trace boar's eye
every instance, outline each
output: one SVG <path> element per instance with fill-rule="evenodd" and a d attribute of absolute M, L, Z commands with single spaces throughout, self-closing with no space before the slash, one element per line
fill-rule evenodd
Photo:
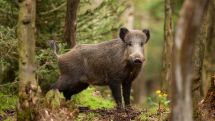
<path fill-rule="evenodd" d="M 142 47 L 144 43 L 142 42 L 140 44 Z"/>
<path fill-rule="evenodd" d="M 127 46 L 132 46 L 132 44 L 133 43 L 129 42 L 128 41 Z"/>

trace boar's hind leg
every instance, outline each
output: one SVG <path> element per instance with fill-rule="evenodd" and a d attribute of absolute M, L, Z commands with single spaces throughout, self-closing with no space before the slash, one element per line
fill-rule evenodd
<path fill-rule="evenodd" d="M 69 79 L 67 76 L 61 75 L 55 83 L 51 85 L 51 89 L 57 89 L 61 92 L 67 88 L 68 88 L 68 85 L 66 84 Z"/>
<path fill-rule="evenodd" d="M 121 90 L 121 84 L 118 82 L 113 81 L 109 84 L 110 90 L 111 88 L 112 95 L 117 105 L 117 108 L 121 108 L 122 107 L 122 103 Z"/>
<path fill-rule="evenodd" d="M 123 93 L 124 103 L 125 101 L 125 106 L 130 106 L 130 98 L 131 86 L 131 82 L 129 81 L 124 81 L 122 84 Z"/>
<path fill-rule="evenodd" d="M 67 83 L 68 83 L 69 79 L 69 77 L 65 75 L 61 75 L 58 80 L 59 81 L 55 82 L 52 86 L 52 89 L 57 89 L 61 92 L 63 92 L 65 98 L 68 99 L 69 99 L 69 93 L 68 95 L 69 90 L 68 92 L 69 87 Z"/>
<path fill-rule="evenodd" d="M 68 89 L 63 91 L 64 97 L 65 95 L 66 100 L 70 100 L 72 95 L 76 94 L 87 88 L 89 85 L 90 84 L 78 82 L 76 84 L 72 84 Z"/>
<path fill-rule="evenodd" d="M 58 81 L 53 84 L 52 84 L 51 88 L 53 89 L 57 89 L 61 92 L 63 92 L 63 94 L 67 101 L 68 100 L 69 100 L 71 96 L 71 94 L 69 92 L 69 87 L 67 83 L 68 83 L 69 77 L 64 75 L 61 75 L 58 79 Z"/>

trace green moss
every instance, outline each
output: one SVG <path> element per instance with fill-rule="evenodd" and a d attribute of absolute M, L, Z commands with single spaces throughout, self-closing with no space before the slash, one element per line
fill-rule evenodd
<path fill-rule="evenodd" d="M 11 117 L 9 117 L 4 120 L 5 121 L 17 121 L 15 116 Z"/>
<path fill-rule="evenodd" d="M 14 95 L 7 95 L 3 93 L 0 92 L 0 105 L 1 103 L 0 108 L 0 114 L 4 112 L 2 111 L 9 110 L 15 110 L 16 104 L 18 97 Z"/>
<path fill-rule="evenodd" d="M 89 107 L 91 109 L 106 108 L 113 108 L 114 106 L 114 102 L 110 100 L 104 98 L 100 95 L 96 95 L 94 94 L 96 90 L 94 89 L 96 88 L 90 87 L 88 88 L 82 92 L 76 95 L 75 94 L 73 98 L 72 96 L 72 99 L 75 103 L 76 104 Z"/>
<path fill-rule="evenodd" d="M 0 116 L 4 116 L 2 117 L 7 118 L 3 121 L 14 121 L 16 120 L 14 116 L 7 116 L 7 113 L 4 112 L 7 110 L 15 110 L 16 106 L 16 105 L 18 98 L 16 95 L 10 95 L 0 92 Z"/>

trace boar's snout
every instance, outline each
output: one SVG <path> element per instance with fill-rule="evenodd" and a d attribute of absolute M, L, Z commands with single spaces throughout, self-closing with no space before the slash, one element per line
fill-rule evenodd
<path fill-rule="evenodd" d="M 134 60 L 134 64 L 142 64 L 143 62 L 143 60 L 139 58 L 135 58 Z"/>
<path fill-rule="evenodd" d="M 142 65 L 145 60 L 145 58 L 141 56 L 130 56 L 130 60 L 132 64 L 133 63 L 135 65 Z"/>

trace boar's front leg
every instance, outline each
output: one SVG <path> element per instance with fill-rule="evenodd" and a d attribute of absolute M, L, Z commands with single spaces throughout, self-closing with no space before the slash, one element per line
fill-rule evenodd
<path fill-rule="evenodd" d="M 112 94 L 113 97 L 117 105 L 117 108 L 122 108 L 122 101 L 121 90 L 121 86 L 120 82 L 115 81 L 111 81 L 113 82 L 110 82 L 109 86 L 111 90 Z"/>
<path fill-rule="evenodd" d="M 125 104 L 125 106 L 128 106 L 129 108 L 130 104 L 130 99 L 131 85 L 131 81 L 124 81 L 122 82 L 123 96 Z"/>

